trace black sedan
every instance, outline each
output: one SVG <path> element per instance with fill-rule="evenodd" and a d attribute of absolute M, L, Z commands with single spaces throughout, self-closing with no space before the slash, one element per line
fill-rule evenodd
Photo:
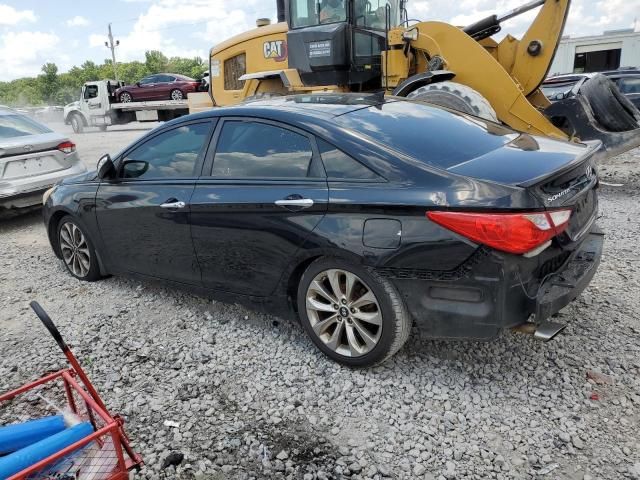
<path fill-rule="evenodd" d="M 300 320 L 313 342 L 330 358 L 351 366 L 367 366 L 383 361 L 402 347 L 414 322 L 430 337 L 490 339 L 503 329 L 516 327 L 546 340 L 563 328 L 548 319 L 580 294 L 594 275 L 601 255 L 603 237 L 595 225 L 598 181 L 595 166 L 599 144 L 578 145 L 516 133 L 499 125 L 422 103 L 371 95 L 296 95 L 206 111 L 169 122 L 147 134 L 113 158 L 103 157 L 96 172 L 65 181 L 47 193 L 43 216 L 53 250 L 76 278 L 92 281 L 109 274 L 130 274 L 195 289 Z"/>

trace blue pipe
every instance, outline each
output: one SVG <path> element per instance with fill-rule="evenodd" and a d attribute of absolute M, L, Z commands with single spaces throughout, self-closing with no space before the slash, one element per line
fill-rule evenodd
<path fill-rule="evenodd" d="M 92 425 L 88 422 L 84 422 L 42 440 L 12 453 L 4 457 L 0 457 L 0 480 L 4 480 L 71 445 L 80 440 L 90 435 L 94 432 Z"/>
<path fill-rule="evenodd" d="M 0 455 L 5 455 L 21 449 L 25 447 L 64 430 L 66 426 L 62 415 L 56 415 L 29 421 L 22 423 L 0 427 Z"/>

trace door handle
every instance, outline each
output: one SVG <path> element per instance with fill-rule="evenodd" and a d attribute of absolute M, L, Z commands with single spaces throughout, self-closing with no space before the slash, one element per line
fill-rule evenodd
<path fill-rule="evenodd" d="M 294 207 L 307 208 L 311 207 L 314 203 L 313 199 L 305 198 L 301 198 L 297 199 L 284 199 L 275 201 L 276 206 L 289 207 Z"/>
<path fill-rule="evenodd" d="M 166 209 L 180 209 L 185 208 L 186 204 L 185 202 L 181 201 L 171 201 L 173 202 L 169 202 L 161 204 L 160 207 Z"/>

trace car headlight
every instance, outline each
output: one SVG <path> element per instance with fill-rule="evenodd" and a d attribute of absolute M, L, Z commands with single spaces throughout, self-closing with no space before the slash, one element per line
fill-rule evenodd
<path fill-rule="evenodd" d="M 55 191 L 56 187 L 55 185 L 44 192 L 42 202 L 44 206 L 51 194 Z"/>

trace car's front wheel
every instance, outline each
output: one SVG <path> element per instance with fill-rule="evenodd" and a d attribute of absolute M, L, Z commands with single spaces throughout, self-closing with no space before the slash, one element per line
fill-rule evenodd
<path fill-rule="evenodd" d="M 312 263 L 302 276 L 298 290 L 298 309 L 302 325 L 316 346 L 331 359 L 351 367 L 365 367 L 377 364 L 392 356 L 401 348 L 408 338 L 411 326 L 411 318 L 396 288 L 387 280 L 363 267 L 335 258 L 322 258 Z"/>
<path fill-rule="evenodd" d="M 101 277 L 94 247 L 91 241 L 86 233 L 71 216 L 64 216 L 58 224 L 58 243 L 63 260 L 67 269 L 72 275 L 81 280 L 89 281 L 93 281 L 97 280 Z"/>

